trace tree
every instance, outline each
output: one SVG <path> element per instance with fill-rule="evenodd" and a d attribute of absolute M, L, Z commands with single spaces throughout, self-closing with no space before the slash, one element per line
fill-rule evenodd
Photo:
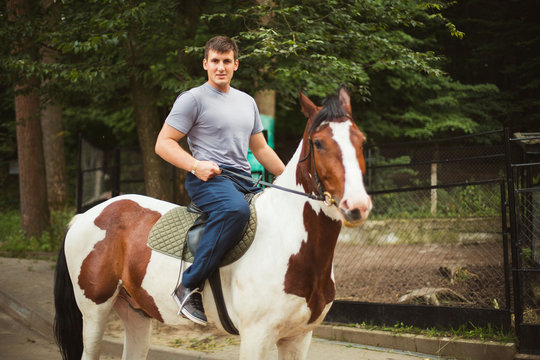
<path fill-rule="evenodd" d="M 295 99 L 299 87 L 319 98 L 331 93 L 341 84 L 346 84 L 352 91 L 359 110 L 357 118 L 364 128 L 377 139 L 402 137 L 425 138 L 457 131 L 468 133 L 476 130 L 478 123 L 486 114 L 474 115 L 465 104 L 474 102 L 478 93 L 492 98 L 497 91 L 495 87 L 483 86 L 462 86 L 446 75 L 442 69 L 442 58 L 436 54 L 437 44 L 434 34 L 458 37 L 463 35 L 440 13 L 446 6 L 445 2 L 404 1 L 398 2 L 381 0 L 368 2 L 358 1 L 313 1 L 306 3 L 292 0 L 277 3 L 264 1 L 254 4 L 245 2 L 228 9 L 206 14 L 202 17 L 214 27 L 224 24 L 236 23 L 237 39 L 242 49 L 241 63 L 244 70 L 235 79 L 241 88 L 253 92 L 263 89 L 276 89 L 283 99 Z"/>
<path fill-rule="evenodd" d="M 59 210 L 65 207 L 67 203 L 67 191 L 64 148 L 64 135 L 62 119 L 62 107 L 58 99 L 54 98 L 55 90 L 56 85 L 46 77 L 42 83 L 42 90 L 44 94 L 41 98 L 41 119 L 44 157 L 46 174 L 48 203 L 51 210 Z M 58 9 L 59 4 L 53 4 L 52 0 L 42 0 L 42 7 L 44 11 L 44 21 L 50 28 L 50 24 L 58 21 L 59 16 Z M 47 66 L 54 67 L 58 60 L 59 56 L 58 52 L 43 43 L 40 48 L 41 61 Z"/>
<path fill-rule="evenodd" d="M 42 134 L 40 119 L 40 106 L 38 90 L 39 84 L 38 79 L 34 76 L 25 77 L 18 73 L 14 84 L 15 96 L 16 130 L 19 171 L 20 200 L 22 227 L 27 236 L 38 236 L 49 227 L 49 220 L 50 216 L 47 199 L 47 193 L 43 151 Z M 8 20 L 13 24 L 13 28 L 18 30 L 14 35 L 14 40 L 12 44 L 12 55 L 18 58 L 21 63 L 31 62 L 36 58 L 38 49 L 36 44 L 32 41 L 34 28 L 31 22 L 34 17 L 32 5 L 29 0 L 10 0 L 7 4 Z"/>
<path fill-rule="evenodd" d="M 540 28 L 538 17 L 540 6 L 539 1 L 522 1 L 492 2 L 484 0 L 459 1 L 453 6 L 445 10 L 445 15 L 466 33 L 463 41 L 454 41 L 450 39 L 441 39 L 441 50 L 448 58 L 447 70 L 452 77 L 464 83 L 473 85 L 487 83 L 495 85 L 500 89 L 500 95 L 497 101 L 502 110 L 496 114 L 496 119 L 501 125 L 510 126 L 515 130 L 528 131 L 538 131 L 540 120 L 540 83 L 537 78 L 540 71 L 540 39 L 538 35 Z"/>

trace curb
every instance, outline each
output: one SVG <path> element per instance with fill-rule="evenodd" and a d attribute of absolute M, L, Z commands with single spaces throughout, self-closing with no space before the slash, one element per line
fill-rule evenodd
<path fill-rule="evenodd" d="M 486 342 L 471 340 L 455 339 L 446 337 L 438 338 L 429 338 L 424 336 L 408 334 L 395 334 L 377 330 L 367 330 L 340 326 L 326 325 L 322 325 L 314 330 L 314 336 L 321 338 L 365 345 L 433 355 L 461 359 L 488 360 L 511 360 L 515 358 L 517 351 L 514 343 L 506 343 Z"/>

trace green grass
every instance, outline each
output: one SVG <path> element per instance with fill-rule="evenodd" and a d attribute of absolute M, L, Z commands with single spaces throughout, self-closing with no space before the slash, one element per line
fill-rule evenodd
<path fill-rule="evenodd" d="M 21 218 L 18 210 L 5 210 L 0 213 L 0 253 L 5 256 L 16 257 L 28 257 L 35 253 L 47 253 L 60 251 L 59 250 L 63 240 L 66 227 L 74 213 L 72 210 L 56 211 L 51 214 L 51 227 L 39 237 L 26 237 L 21 228 Z"/>
<path fill-rule="evenodd" d="M 502 343 L 515 342 L 516 340 L 515 335 L 490 326 L 486 327 L 478 327 L 471 323 L 462 325 L 458 328 L 454 329 L 427 328 L 427 329 L 410 326 L 400 322 L 391 327 L 364 323 L 358 324 L 350 324 L 345 326 L 369 330 L 387 331 L 396 334 L 407 334 L 420 335 L 428 337 L 448 337 L 456 339 L 463 339 L 483 341 L 492 341 Z"/>

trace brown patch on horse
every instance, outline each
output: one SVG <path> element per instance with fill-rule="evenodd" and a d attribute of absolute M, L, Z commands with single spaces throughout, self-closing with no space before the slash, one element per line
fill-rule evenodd
<path fill-rule="evenodd" d="M 359 129 L 353 121 L 350 131 L 350 136 L 352 144 L 355 146 L 356 152 L 357 157 L 362 174 L 365 175 L 366 173 L 366 165 L 364 156 L 363 151 L 363 145 L 366 140 L 365 135 Z"/>
<path fill-rule="evenodd" d="M 305 203 L 303 213 L 304 223 L 307 233 L 307 240 L 302 242 L 299 252 L 289 258 L 288 268 L 285 276 L 284 289 L 286 293 L 305 298 L 311 313 L 308 323 L 311 323 L 320 317 L 326 305 L 332 302 L 335 296 L 335 285 L 331 277 L 334 251 L 341 226 L 341 222 L 327 217 L 322 211 L 317 214 L 309 203 Z"/>
<path fill-rule="evenodd" d="M 151 250 L 147 245 L 147 241 L 150 230 L 162 214 L 158 212 L 144 208 L 132 200 L 120 200 L 108 205 L 94 221 L 95 225 L 106 232 L 104 239 L 96 243 L 93 250 L 82 263 L 78 282 L 86 297 L 98 304 L 102 304 L 111 298 L 117 289 L 118 283 L 122 279 L 122 285 L 131 296 L 131 300 L 143 311 L 149 316 L 163 322 L 161 315 L 152 297 L 141 287 L 151 255 Z"/>

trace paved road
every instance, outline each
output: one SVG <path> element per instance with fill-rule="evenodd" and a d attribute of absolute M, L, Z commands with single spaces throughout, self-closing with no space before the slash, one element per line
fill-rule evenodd
<path fill-rule="evenodd" d="M 33 360 L 37 359 L 44 360 L 62 360 L 60 353 L 56 344 L 50 341 L 14 320 L 2 310 L 0 310 L 0 357 L 4 360 Z M 108 355 L 103 355 L 100 359 L 116 360 L 121 358 Z"/>

